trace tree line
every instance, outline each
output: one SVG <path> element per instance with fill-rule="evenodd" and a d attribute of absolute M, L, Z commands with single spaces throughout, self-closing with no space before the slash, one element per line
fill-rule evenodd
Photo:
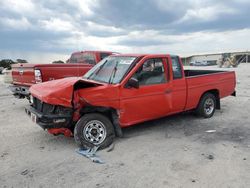
<path fill-rule="evenodd" d="M 3 59 L 1 60 L 0 61 L 0 67 L 1 67 L 5 68 L 10 69 L 12 64 L 23 63 L 28 63 L 28 61 L 23 59 L 16 59 L 16 61 L 14 61 L 10 59 Z"/>
<path fill-rule="evenodd" d="M 25 64 L 23 63 L 28 63 L 28 61 L 24 59 L 17 59 L 14 61 L 10 59 L 4 59 L 0 60 L 0 67 L 4 68 L 11 69 L 11 65 L 14 64 L 20 63 Z M 58 61 L 54 61 L 51 63 L 65 63 L 61 60 L 56 60 Z"/>

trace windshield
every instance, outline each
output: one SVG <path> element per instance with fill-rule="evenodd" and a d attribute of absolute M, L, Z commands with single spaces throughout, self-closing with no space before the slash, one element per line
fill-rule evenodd
<path fill-rule="evenodd" d="M 113 56 L 115 57 L 110 56 L 102 60 L 83 76 L 83 78 L 93 80 L 95 81 L 109 83 L 114 84 L 119 83 L 133 62 L 136 58 L 137 57 L 121 57 Z"/>

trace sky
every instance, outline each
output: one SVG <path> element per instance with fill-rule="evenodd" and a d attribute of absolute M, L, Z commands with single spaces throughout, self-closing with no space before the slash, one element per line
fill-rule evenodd
<path fill-rule="evenodd" d="M 187 56 L 195 54 L 240 51 L 250 50 L 250 0 L 244 0 L 139 0 L 0 0 L 0 59 L 8 58 L 13 59 L 21 58 L 26 59 L 32 63 L 50 63 L 55 60 L 67 60 L 72 52 L 86 50 L 104 50 L 125 53 L 168 53 L 183 56 Z"/>

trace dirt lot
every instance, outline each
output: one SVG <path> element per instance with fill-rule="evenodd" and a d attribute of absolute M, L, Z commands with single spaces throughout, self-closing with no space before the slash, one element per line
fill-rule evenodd
<path fill-rule="evenodd" d="M 57 137 L 50 135 L 39 127 L 31 122 L 24 112 L 24 108 L 29 101 L 16 99 L 10 95 L 5 85 L 1 82 L 0 89 L 0 187 L 122 187 L 126 188 L 131 187 L 250 187 L 250 120 L 249 116 L 250 108 L 250 65 L 241 64 L 237 70 L 237 97 L 229 97 L 222 100 L 222 109 L 216 112 L 214 116 L 210 119 L 197 118 L 190 113 L 181 114 L 166 118 L 141 124 L 124 130 L 125 138 L 116 139 L 114 151 L 108 152 L 104 150 L 97 153 L 106 163 L 102 164 L 96 164 L 76 153 L 76 146 L 73 138 Z M 206 130 L 217 130 L 212 133 L 207 133 Z"/>

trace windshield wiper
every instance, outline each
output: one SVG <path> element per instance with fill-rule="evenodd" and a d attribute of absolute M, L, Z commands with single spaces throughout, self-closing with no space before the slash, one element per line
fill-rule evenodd
<path fill-rule="evenodd" d="M 116 61 L 116 63 L 113 69 L 108 83 L 112 83 L 117 71 L 118 61 Z"/>
<path fill-rule="evenodd" d="M 90 77 L 92 77 L 95 73 L 95 75 L 99 73 L 99 72 L 102 68 L 107 62 L 107 59 L 98 69 L 90 74 L 86 79 L 90 79 Z"/>

